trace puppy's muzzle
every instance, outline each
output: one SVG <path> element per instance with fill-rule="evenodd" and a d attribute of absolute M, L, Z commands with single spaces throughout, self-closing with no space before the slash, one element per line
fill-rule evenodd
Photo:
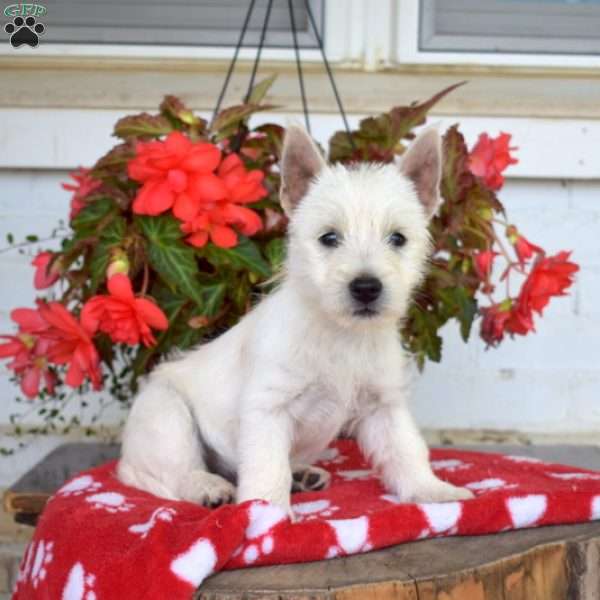
<path fill-rule="evenodd" d="M 366 310 L 369 312 L 375 312 L 370 307 L 381 295 L 383 288 L 381 281 L 377 278 L 372 276 L 362 276 L 356 278 L 350 282 L 349 287 L 350 294 L 354 300 L 362 306 L 361 310 Z"/>

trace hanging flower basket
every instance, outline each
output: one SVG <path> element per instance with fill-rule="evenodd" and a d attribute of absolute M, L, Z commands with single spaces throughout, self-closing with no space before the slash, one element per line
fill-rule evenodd
<path fill-rule="evenodd" d="M 246 104 L 221 110 L 210 127 L 174 96 L 164 98 L 158 113 L 124 117 L 115 125 L 114 136 L 123 140 L 89 169 L 79 169 L 64 188 L 72 193 L 69 225 L 59 251 L 43 251 L 33 260 L 35 289 L 48 289 L 48 297 L 37 299 L 35 308 L 17 308 L 11 314 L 19 331 L 4 337 L 0 350 L 26 398 L 37 400 L 48 429 L 70 424 L 61 415 L 71 387 L 79 392 L 103 388 L 126 405 L 137 388 L 139 377 L 149 371 L 161 358 L 217 336 L 237 322 L 269 287 L 284 258 L 286 221 L 278 202 L 279 178 L 278 166 L 284 128 L 270 123 L 252 129 L 247 122 L 252 114 L 272 107 L 262 103 L 272 78 L 255 86 Z M 428 277 L 417 294 L 406 321 L 400 325 L 404 343 L 421 368 L 427 360 L 442 360 L 441 327 L 451 320 L 457 321 L 463 340 L 469 341 L 475 320 L 479 318 L 479 334 L 490 347 L 499 345 L 507 335 L 524 335 L 534 330 L 534 314 L 540 315 L 552 297 L 566 294 L 577 268 L 566 251 L 550 256 L 540 247 L 528 241 L 507 219 L 497 194 L 504 184 L 503 171 L 517 161 L 506 132 L 493 139 L 484 132 L 470 153 L 456 124 L 443 137 L 444 155 L 441 210 L 431 223 L 434 252 Z M 417 126 L 424 124 L 428 112 L 454 85 L 428 100 L 362 120 L 356 131 L 335 133 L 329 142 L 328 157 L 331 162 L 391 161 L 403 153 Z M 494 269 L 497 259 L 505 261 L 500 271 Z"/>

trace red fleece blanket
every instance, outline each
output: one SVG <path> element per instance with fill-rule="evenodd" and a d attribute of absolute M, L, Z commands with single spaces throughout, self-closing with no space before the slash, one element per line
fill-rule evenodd
<path fill-rule="evenodd" d="M 476 498 L 470 501 L 426 504 L 403 504 L 386 492 L 352 441 L 341 440 L 326 451 L 319 464 L 332 472 L 332 484 L 326 491 L 296 494 L 292 498 L 297 522 L 291 523 L 281 509 L 258 500 L 211 510 L 185 502 L 168 501 L 120 484 L 116 478 L 114 462 L 84 472 L 67 483 L 49 501 L 21 564 L 14 599 L 88 600 L 123 599 L 188 599 L 207 576 L 223 569 L 320 560 L 367 551 L 420 538 L 454 535 L 472 535 L 545 525 L 584 522 L 600 518 L 600 473 L 554 464 L 546 464 L 531 458 L 451 450 L 432 450 L 431 457 L 433 469 L 443 479 L 475 491 Z"/>

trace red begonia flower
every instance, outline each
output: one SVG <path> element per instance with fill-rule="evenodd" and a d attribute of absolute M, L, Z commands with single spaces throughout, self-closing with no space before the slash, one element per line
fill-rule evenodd
<path fill-rule="evenodd" d="M 31 399 L 35 398 L 39 392 L 41 382 L 43 377 L 45 388 L 50 395 L 54 394 L 55 388 L 57 381 L 55 374 L 49 368 L 47 353 L 50 345 L 50 341 L 40 337 L 26 357 L 21 356 L 8 365 L 19 376 L 21 389 L 26 396 Z"/>
<path fill-rule="evenodd" d="M 518 148 L 509 146 L 511 137 L 510 134 L 502 133 L 496 138 L 490 138 L 486 133 L 482 133 L 469 156 L 469 167 L 472 173 L 477 176 L 482 178 L 487 186 L 493 190 L 497 190 L 501 188 L 504 182 L 504 178 L 501 173 L 510 165 L 518 163 L 518 160 L 510 155 L 510 151 L 516 150 Z"/>
<path fill-rule="evenodd" d="M 230 248 L 235 246 L 238 240 L 236 232 L 228 226 L 223 216 L 222 211 L 215 209 L 209 212 L 203 212 L 191 221 L 187 221 L 181 225 L 181 229 L 184 233 L 191 234 L 185 239 L 188 243 L 196 247 L 203 247 L 210 240 L 216 245 L 223 248 Z"/>
<path fill-rule="evenodd" d="M 527 308 L 537 312 L 541 315 L 543 310 L 549 302 L 551 297 L 565 295 L 565 290 L 572 285 L 574 275 L 579 269 L 578 265 L 569 261 L 570 252 L 563 251 L 554 256 L 546 257 L 537 261 L 523 285 L 517 302 L 520 307 Z"/>
<path fill-rule="evenodd" d="M 503 340 L 507 321 L 510 317 L 511 313 L 509 309 L 504 307 L 500 304 L 496 304 L 489 307 L 485 307 L 481 309 L 483 316 L 481 324 L 481 337 L 485 340 L 488 345 L 493 346 L 497 345 Z"/>
<path fill-rule="evenodd" d="M 63 189 L 73 192 L 71 203 L 70 219 L 72 220 L 85 206 L 85 198 L 102 185 L 102 182 L 90 176 L 90 169 L 80 168 L 68 175 L 75 181 L 75 184 L 67 183 L 62 183 Z"/>
<path fill-rule="evenodd" d="M 534 253 L 540 254 L 544 254 L 544 250 L 540 247 L 535 245 L 530 242 L 523 236 L 519 234 L 516 239 L 514 245 L 519 261 L 523 265 L 530 258 L 534 255 Z"/>
<path fill-rule="evenodd" d="M 238 203 L 247 203 L 256 202 L 267 195 L 267 191 L 262 184 L 264 177 L 264 173 L 259 170 L 255 170 L 247 171 L 243 163 L 237 154 L 230 154 L 221 163 L 218 170 L 218 174 L 222 179 L 229 193 L 228 197 L 231 202 Z"/>
<path fill-rule="evenodd" d="M 493 266 L 494 259 L 499 254 L 489 249 L 484 251 L 478 252 L 473 255 L 473 260 L 475 269 L 480 279 L 485 280 L 490 276 Z"/>
<path fill-rule="evenodd" d="M 42 335 L 48 330 L 48 325 L 42 318 L 37 310 L 22 308 L 11 311 L 11 317 L 19 326 L 19 332 L 15 335 L 0 337 L 9 341 L 0 345 L 0 358 L 13 358 L 11 362 L 7 364 L 8 368 L 14 371 L 19 378 L 22 391 L 30 399 L 38 395 L 42 376 L 44 378 L 46 390 L 53 395 L 57 377 L 48 368 L 47 352 L 51 342 Z"/>
<path fill-rule="evenodd" d="M 136 155 L 128 164 L 128 173 L 131 178 L 143 184 L 132 204 L 133 212 L 137 214 L 158 215 L 172 208 L 175 215 L 181 219 L 192 219 L 197 212 L 199 200 L 189 190 L 191 176 L 196 175 L 209 175 L 218 167 L 221 156 L 220 150 L 214 145 L 206 142 L 193 142 L 181 132 L 173 131 L 162 141 L 139 142 L 136 147 Z"/>
<path fill-rule="evenodd" d="M 535 331 L 535 328 L 533 318 L 533 313 L 527 305 L 517 303 L 511 312 L 505 324 L 505 330 L 512 334 L 525 335 L 531 331 Z"/>
<path fill-rule="evenodd" d="M 34 278 L 34 287 L 39 290 L 48 288 L 54 284 L 59 279 L 60 275 L 58 269 L 54 266 L 49 269 L 47 269 L 54 256 L 52 252 L 40 252 L 34 259 L 31 264 L 36 267 Z"/>
<path fill-rule="evenodd" d="M 91 331 L 78 322 L 76 318 L 59 302 L 41 303 L 39 305 L 39 311 L 42 318 L 48 323 L 49 327 L 44 335 L 52 342 L 47 353 L 50 362 L 68 365 L 67 373 L 65 381 L 70 387 L 78 388 L 87 376 L 96 390 L 101 389 L 102 385 L 98 353 L 91 339 Z"/>
<path fill-rule="evenodd" d="M 160 308 L 153 302 L 144 298 L 135 298 L 131 282 L 125 274 L 116 274 L 108 280 L 108 287 L 109 295 L 98 295 L 87 301 L 83 308 L 81 319 L 83 325 L 90 331 L 94 332 L 99 330 L 109 335 L 113 342 L 135 345 L 141 342 L 146 346 L 154 345 L 156 341 L 152 333 L 151 328 L 165 331 L 168 327 L 168 319 Z"/>

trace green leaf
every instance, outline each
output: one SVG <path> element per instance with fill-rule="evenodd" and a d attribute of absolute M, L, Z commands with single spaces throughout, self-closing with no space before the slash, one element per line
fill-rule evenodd
<path fill-rule="evenodd" d="M 329 141 L 329 157 L 332 162 L 356 158 L 356 152 L 364 160 L 387 162 L 393 159 L 393 155 L 402 153 L 405 149 L 400 140 L 414 138 L 412 130 L 425 122 L 426 117 L 431 108 L 452 91 L 466 82 L 461 82 L 445 89 L 422 103 L 414 103 L 408 106 L 399 106 L 386 113 L 364 119 L 360 122 L 358 130 L 351 132 L 354 148 L 346 132 L 336 132 Z"/>
<path fill-rule="evenodd" d="M 439 290 L 438 293 L 444 304 L 444 312 L 447 312 L 448 316 L 453 316 L 457 318 L 460 324 L 461 336 L 466 343 L 468 340 L 474 319 L 477 313 L 477 303 L 474 298 L 470 296 L 465 287 L 454 287 Z"/>
<path fill-rule="evenodd" d="M 443 151 L 444 157 L 441 190 L 444 199 L 451 203 L 455 204 L 459 202 L 463 199 L 467 189 L 473 185 L 474 181 L 474 177 L 470 172 L 468 165 L 468 152 L 463 135 L 458 130 L 458 125 L 454 125 L 445 134 L 443 140 Z"/>
<path fill-rule="evenodd" d="M 204 130 L 206 125 L 206 121 L 194 115 L 193 111 L 186 106 L 178 97 L 171 95 L 164 96 L 164 98 L 159 107 L 162 114 L 186 125 L 195 127 L 198 130 Z"/>
<path fill-rule="evenodd" d="M 100 223 L 113 212 L 116 212 L 117 208 L 111 198 L 107 197 L 101 197 L 85 206 L 71 222 L 72 228 L 77 231 L 79 236 L 92 234 Z"/>
<path fill-rule="evenodd" d="M 218 134 L 216 138 L 221 139 L 229 135 L 233 132 L 253 114 L 262 111 L 270 110 L 277 107 L 269 105 L 245 104 L 230 107 L 225 109 L 218 114 L 212 125 L 211 130 Z"/>
<path fill-rule="evenodd" d="M 263 258 L 257 245 L 251 240 L 240 235 L 237 246 L 227 249 L 211 245 L 205 247 L 203 252 L 209 261 L 217 268 L 224 265 L 229 266 L 236 270 L 249 270 L 265 278 L 270 277 L 272 273 L 268 263 Z"/>
<path fill-rule="evenodd" d="M 227 289 L 226 283 L 218 282 L 202 286 L 203 305 L 201 314 L 208 317 L 212 317 L 218 313 L 223 303 Z"/>
<path fill-rule="evenodd" d="M 123 139 L 127 139 L 131 137 L 142 138 L 157 138 L 167 134 L 174 129 L 167 118 L 161 115 L 151 115 L 147 113 L 142 114 L 127 116 L 120 119 L 115 125 L 113 135 Z"/>
<path fill-rule="evenodd" d="M 271 266 L 273 271 L 275 271 L 280 268 L 285 259 L 286 247 L 284 239 L 280 237 L 272 239 L 265 247 L 264 253 Z"/>
<path fill-rule="evenodd" d="M 12 233 L 8 233 L 7 232 L 6 237 L 8 244 L 12 245 L 14 242 L 14 237 Z"/>
<path fill-rule="evenodd" d="M 120 177 L 126 170 L 126 163 L 135 156 L 134 144 L 131 141 L 126 143 L 118 144 L 98 160 L 92 169 L 91 174 L 94 177 L 100 179 L 112 177 Z"/>
<path fill-rule="evenodd" d="M 37 242 L 39 239 L 40 238 L 36 235 L 32 234 L 26 236 L 26 240 L 29 242 Z"/>
<path fill-rule="evenodd" d="M 203 307 L 204 301 L 203 290 L 198 279 L 198 267 L 193 249 L 181 241 L 182 235 L 178 221 L 170 216 L 145 217 L 136 217 L 135 221 L 149 242 L 148 247 L 149 259 L 152 266 L 160 275 L 164 282 L 176 291 L 178 291 L 192 300 L 199 306 Z"/>
<path fill-rule="evenodd" d="M 257 83 L 252 89 L 248 98 L 248 104 L 253 104 L 257 105 L 261 103 L 276 79 L 278 75 L 274 74 Z"/>
<path fill-rule="evenodd" d="M 409 309 L 409 318 L 403 331 L 403 336 L 406 344 L 410 350 L 416 357 L 419 368 L 423 368 L 426 357 L 438 363 L 441 359 L 442 339 L 438 334 L 439 324 L 437 316 L 434 312 L 425 311 L 415 304 Z"/>

